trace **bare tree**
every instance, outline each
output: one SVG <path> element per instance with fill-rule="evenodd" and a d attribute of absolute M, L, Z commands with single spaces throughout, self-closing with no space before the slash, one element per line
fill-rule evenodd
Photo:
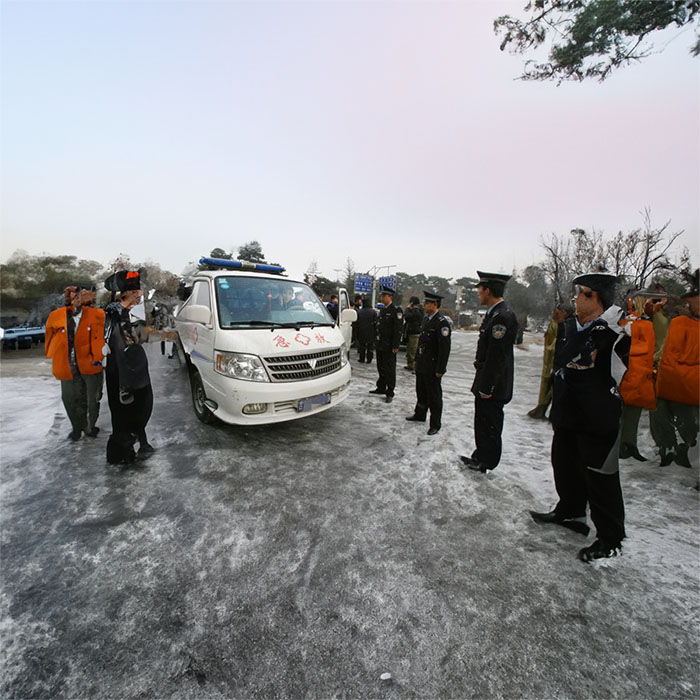
<path fill-rule="evenodd" d="M 554 294 L 554 303 L 559 303 L 568 297 L 568 288 L 573 275 L 572 242 L 553 233 L 548 237 L 543 237 L 540 244 L 545 253 L 545 257 L 540 266 L 551 283 Z"/>
<path fill-rule="evenodd" d="M 626 233 L 620 232 L 607 242 L 601 233 L 594 230 L 588 232 L 579 228 L 571 230 L 569 239 L 553 233 L 548 237 L 543 237 L 540 244 L 546 256 L 540 265 L 554 288 L 555 302 L 559 302 L 568 296 L 571 281 L 576 275 L 594 270 L 604 270 L 617 276 L 631 287 L 644 288 L 651 282 L 655 275 L 689 266 L 689 257 L 686 253 L 681 255 L 680 262 L 676 264 L 670 258 L 671 250 L 683 231 L 672 233 L 668 231 L 670 220 L 658 228 L 653 227 L 650 208 L 646 207 L 642 213 L 644 222 L 642 227 Z"/>
<path fill-rule="evenodd" d="M 646 287 L 655 275 L 662 271 L 674 270 L 677 266 L 670 259 L 669 254 L 674 244 L 682 234 L 683 230 L 672 233 L 668 231 L 670 220 L 657 229 L 653 227 L 650 208 L 646 207 L 642 213 L 643 219 L 643 226 L 626 234 L 620 232 L 610 241 L 606 245 L 611 259 L 615 261 L 615 267 L 611 271 L 626 279 L 629 284 L 637 289 Z"/>

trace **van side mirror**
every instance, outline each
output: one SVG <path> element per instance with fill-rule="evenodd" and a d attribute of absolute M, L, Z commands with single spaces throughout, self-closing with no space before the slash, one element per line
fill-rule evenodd
<path fill-rule="evenodd" d="M 209 325 L 211 321 L 211 311 L 207 306 L 201 305 L 188 305 L 180 310 L 177 316 L 178 320 L 188 322 L 197 323 L 205 325 Z"/>
<path fill-rule="evenodd" d="M 354 309 L 347 308 L 349 309 L 344 309 L 341 313 L 340 318 L 341 323 L 354 323 L 357 319 L 357 311 Z"/>

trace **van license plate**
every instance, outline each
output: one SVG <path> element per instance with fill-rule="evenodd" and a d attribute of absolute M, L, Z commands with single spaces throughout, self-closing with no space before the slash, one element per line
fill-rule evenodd
<path fill-rule="evenodd" d="M 331 399 L 329 392 L 300 400 L 299 399 L 297 411 L 302 412 L 312 410 L 314 406 L 324 405 L 330 403 Z"/>

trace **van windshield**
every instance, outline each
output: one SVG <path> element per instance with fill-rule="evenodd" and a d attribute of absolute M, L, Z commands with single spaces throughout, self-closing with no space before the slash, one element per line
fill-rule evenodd
<path fill-rule="evenodd" d="M 296 327 L 303 326 L 334 325 L 334 321 L 323 303 L 308 285 L 298 282 L 265 278 L 231 276 L 216 277 L 215 282 L 216 297 L 220 327 L 225 328 Z"/>

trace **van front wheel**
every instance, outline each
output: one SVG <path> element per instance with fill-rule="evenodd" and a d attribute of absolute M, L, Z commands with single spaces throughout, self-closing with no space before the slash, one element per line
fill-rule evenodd
<path fill-rule="evenodd" d="M 190 374 L 190 378 L 192 397 L 193 408 L 196 415 L 199 420 L 206 424 L 212 424 L 216 422 L 216 418 L 205 404 L 206 396 L 203 383 L 199 372 L 193 368 Z"/>

